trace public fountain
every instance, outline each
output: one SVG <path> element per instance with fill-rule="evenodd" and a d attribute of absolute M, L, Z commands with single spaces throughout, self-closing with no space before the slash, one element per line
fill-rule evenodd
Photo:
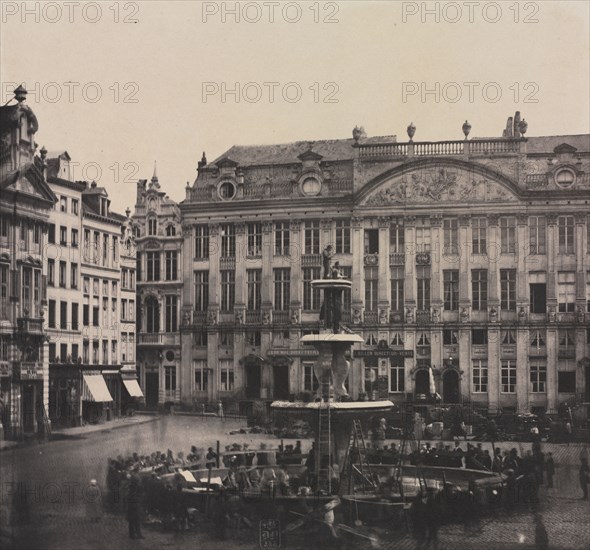
<path fill-rule="evenodd" d="M 323 297 L 320 319 L 323 323 L 323 327 L 318 334 L 305 335 L 300 340 L 302 344 L 314 346 L 319 353 L 314 366 L 314 374 L 319 384 L 315 402 L 287 401 L 276 401 L 271 404 L 272 410 L 293 418 L 307 420 L 314 430 L 315 436 L 314 448 L 315 452 L 315 491 L 331 493 L 331 473 L 343 468 L 349 448 L 354 420 L 362 421 L 379 413 L 387 412 L 393 408 L 393 403 L 388 400 L 367 402 L 353 401 L 349 396 L 345 384 L 349 374 L 350 365 L 347 355 L 354 344 L 363 343 L 363 338 L 341 324 L 342 302 L 343 291 L 352 289 L 352 281 L 343 278 L 337 262 L 331 263 L 331 248 L 329 245 L 323 252 L 323 278 L 311 282 L 312 287 L 321 290 Z"/>

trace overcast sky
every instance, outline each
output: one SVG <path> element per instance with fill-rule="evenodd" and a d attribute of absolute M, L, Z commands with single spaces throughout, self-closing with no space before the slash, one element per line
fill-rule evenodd
<path fill-rule="evenodd" d="M 369 136 L 395 134 L 399 141 L 407 141 L 406 128 L 411 121 L 417 126 L 415 140 L 461 139 L 465 118 L 473 125 L 471 136 L 500 136 L 508 117 L 519 109 L 529 124 L 528 136 L 589 133 L 589 3 L 556 1 L 510 2 L 429 2 L 430 14 L 422 9 L 422 2 L 381 1 L 309 2 L 241 2 L 238 15 L 232 12 L 237 2 L 94 2 L 26 2 L 2 2 L 1 65 L 2 105 L 11 98 L 12 83 L 24 82 L 31 93 L 28 101 L 40 121 L 37 143 L 51 150 L 67 150 L 79 166 L 74 179 L 93 178 L 106 187 L 116 209 L 122 212 L 135 201 L 135 180 L 151 176 L 156 159 L 161 186 L 174 200 L 183 200 L 186 181 L 194 182 L 197 163 L 204 150 L 210 162 L 234 144 L 257 144 L 350 137 L 354 125 L 363 125 Z"/>

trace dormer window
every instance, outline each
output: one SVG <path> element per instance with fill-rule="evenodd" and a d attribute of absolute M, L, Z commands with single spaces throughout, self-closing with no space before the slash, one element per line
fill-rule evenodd
<path fill-rule="evenodd" d="M 100 201 L 100 214 L 103 216 L 107 216 L 108 214 L 108 200 L 105 198 L 101 198 Z"/>
<path fill-rule="evenodd" d="M 28 123 L 27 119 L 24 115 L 20 120 L 20 128 L 21 140 L 29 141 L 28 128 Z"/>
<path fill-rule="evenodd" d="M 555 175 L 555 181 L 558 186 L 562 188 L 568 188 L 572 187 L 575 182 L 576 176 L 574 172 L 570 168 L 566 168 L 558 171 Z"/>
<path fill-rule="evenodd" d="M 303 180 L 301 186 L 301 190 L 304 195 L 310 196 L 314 196 L 319 194 L 321 190 L 321 183 L 317 178 L 313 177 L 308 177 Z"/>
<path fill-rule="evenodd" d="M 166 231 L 166 235 L 170 237 L 171 236 L 175 236 L 176 234 L 176 229 L 174 225 L 171 224 L 167 226 Z"/>
<path fill-rule="evenodd" d="M 233 182 L 229 181 L 224 181 L 219 184 L 218 191 L 219 197 L 224 200 L 230 200 L 234 198 L 236 194 L 236 187 Z"/>
<path fill-rule="evenodd" d="M 157 235 L 157 221 L 155 218 L 152 218 L 148 219 L 148 235 L 153 236 L 153 235 Z"/>

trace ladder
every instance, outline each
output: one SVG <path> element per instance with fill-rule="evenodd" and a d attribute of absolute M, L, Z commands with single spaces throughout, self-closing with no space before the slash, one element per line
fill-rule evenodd
<path fill-rule="evenodd" d="M 403 503 L 405 503 L 405 497 L 403 485 L 403 464 L 406 453 L 418 450 L 418 443 L 415 437 L 413 424 L 414 408 L 412 404 L 408 403 L 405 410 L 404 427 L 403 435 L 400 444 L 398 463 L 396 468 L 395 481 L 399 488 Z M 425 493 L 427 486 L 425 477 L 419 463 L 416 463 L 416 476 L 418 480 L 421 496 Z"/>
<path fill-rule="evenodd" d="M 367 450 L 360 420 L 354 419 L 352 425 L 348 454 L 348 477 L 349 485 L 348 489 L 350 494 L 354 493 L 353 478 L 355 477 L 360 478 L 362 482 L 362 489 L 376 489 L 374 478 L 367 456 Z"/>
<path fill-rule="evenodd" d="M 331 452 L 331 417 L 330 402 L 328 400 L 319 402 L 318 417 L 318 446 L 316 455 L 317 491 L 327 491 L 329 495 L 331 492 L 331 477 L 330 472 L 332 459 Z"/>

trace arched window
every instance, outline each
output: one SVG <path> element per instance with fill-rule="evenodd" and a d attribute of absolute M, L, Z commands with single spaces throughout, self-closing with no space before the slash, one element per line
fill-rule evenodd
<path fill-rule="evenodd" d="M 157 235 L 157 220 L 154 218 L 149 218 L 148 221 L 148 235 Z"/>
<path fill-rule="evenodd" d="M 175 236 L 176 234 L 176 229 L 174 225 L 170 224 L 166 227 L 166 235 L 169 236 Z"/>
<path fill-rule="evenodd" d="M 146 331 L 149 333 L 158 333 L 160 330 L 159 319 L 160 321 L 160 310 L 158 300 L 152 296 L 147 298 L 146 303 Z"/>

